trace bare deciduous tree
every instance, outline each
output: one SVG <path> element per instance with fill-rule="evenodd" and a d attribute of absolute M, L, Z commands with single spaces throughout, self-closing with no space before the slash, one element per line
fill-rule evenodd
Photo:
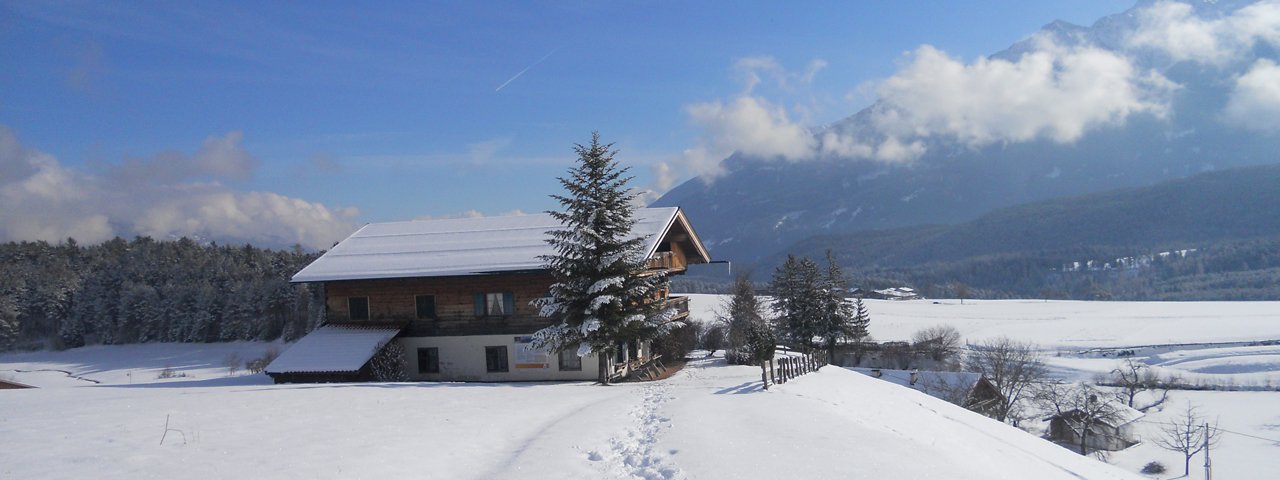
<path fill-rule="evenodd" d="M 965 369 L 984 375 L 997 389 L 1004 396 L 995 412 L 997 420 L 1017 422 L 1017 416 L 1010 414 L 1016 412 L 1020 401 L 1030 385 L 1043 380 L 1045 372 L 1041 356 L 1034 344 L 1015 341 L 1007 337 L 999 337 L 968 346 L 970 351 L 965 360 Z"/>
<path fill-rule="evenodd" d="M 1189 475 L 1189 467 L 1191 458 L 1204 449 L 1206 444 L 1212 447 L 1217 445 L 1220 433 L 1216 423 L 1207 423 L 1200 414 L 1199 407 L 1188 402 L 1187 407 L 1168 423 L 1161 428 L 1161 436 L 1155 439 L 1155 444 L 1168 450 L 1182 453 L 1184 457 L 1184 476 Z"/>
<path fill-rule="evenodd" d="M 927 353 L 932 360 L 945 363 L 957 356 L 961 349 L 961 334 L 955 327 L 948 325 L 935 325 L 915 332 L 912 337 L 912 346 L 915 350 Z"/>
<path fill-rule="evenodd" d="M 1133 358 L 1128 358 L 1119 366 L 1111 371 L 1111 381 L 1117 386 L 1121 388 L 1120 397 L 1126 400 L 1129 407 L 1134 408 L 1135 397 L 1140 393 L 1158 387 L 1158 378 L 1148 365 Z"/>
<path fill-rule="evenodd" d="M 970 296 L 971 292 L 970 287 L 966 284 L 962 282 L 955 282 L 951 285 L 955 293 L 955 294 L 959 299 L 961 304 L 964 304 L 964 300 Z"/>

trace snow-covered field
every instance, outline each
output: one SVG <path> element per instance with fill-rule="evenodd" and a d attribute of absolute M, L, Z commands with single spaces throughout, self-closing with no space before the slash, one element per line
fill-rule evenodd
<path fill-rule="evenodd" d="M 1233 433 L 1224 433 L 1221 448 L 1213 453 L 1216 478 L 1280 478 L 1280 341 L 1280 302 L 1100 302 L 1020 300 L 945 300 L 865 300 L 872 318 L 870 332 L 877 340 L 909 340 L 916 330 L 940 324 L 955 326 L 970 343 L 1003 335 L 1040 345 L 1052 375 L 1069 380 L 1092 380 L 1099 375 L 1107 375 L 1122 362 L 1121 352 L 1149 365 L 1163 378 L 1176 377 L 1187 384 L 1239 391 L 1173 391 L 1164 409 L 1150 411 L 1137 426 L 1137 435 L 1146 441 L 1111 457 L 1111 463 L 1133 472 L 1155 459 L 1171 469 L 1160 479 L 1181 476 L 1182 456 L 1153 445 L 1162 424 L 1189 402 L 1199 405 L 1203 414 Z M 713 295 L 691 295 L 691 308 L 704 321 L 713 318 L 724 297 Z M 1193 477 L 1196 473 L 1202 458 L 1193 459 Z"/>
<path fill-rule="evenodd" d="M 233 354 L 245 360 L 261 356 L 271 344 L 239 343 L 218 345 L 142 345 L 0 355 L 0 377 L 46 388 L 0 391 L 0 478 L 509 478 L 1144 478 L 1131 472 L 1156 459 L 1171 469 L 1165 478 L 1180 476 L 1181 457 L 1146 442 L 1111 457 L 1113 468 L 928 396 L 841 369 L 831 368 L 761 392 L 758 368 L 725 366 L 719 359 L 699 360 L 667 381 L 599 387 L 583 383 L 458 384 L 450 383 L 271 385 L 266 376 L 227 372 L 226 359 Z M 1232 343 L 1136 349 L 1134 355 L 1168 370 L 1261 385 L 1276 374 L 1276 347 L 1239 344 L 1280 338 L 1280 310 L 1275 303 L 1141 304 L 1093 302 L 869 302 L 873 335 L 880 340 L 907 339 L 917 329 L 941 323 L 955 325 L 970 341 L 1004 334 L 1043 345 L 1058 375 L 1083 378 L 1112 369 L 1120 361 L 1093 349 L 1165 344 Z M 1280 437 L 1280 391 L 1186 392 L 1177 391 L 1165 411 L 1147 414 L 1138 432 L 1146 438 L 1183 402 L 1194 402 L 1229 431 L 1214 454 L 1217 478 L 1274 478 L 1280 470 L 1280 443 L 1264 440 Z M 720 297 L 694 296 L 693 315 L 707 318 Z M 167 366 L 178 378 L 157 379 Z"/>
<path fill-rule="evenodd" d="M 833 367 L 762 392 L 756 368 L 727 366 L 719 358 L 698 360 L 667 381 L 599 387 L 584 383 L 510 384 L 451 384 L 425 383 L 266 386 L 259 375 L 190 381 L 5 391 L 0 423 L 0 478 L 616 478 L 973 478 L 1115 479 L 1137 478 L 931 397 Z"/>

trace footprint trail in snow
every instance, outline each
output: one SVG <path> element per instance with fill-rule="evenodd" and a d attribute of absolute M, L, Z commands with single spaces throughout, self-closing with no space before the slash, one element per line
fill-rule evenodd
<path fill-rule="evenodd" d="M 625 432 L 610 439 L 608 447 L 588 452 L 588 460 L 600 462 L 605 475 L 610 478 L 654 480 L 667 480 L 684 479 L 685 475 L 674 463 L 671 456 L 677 452 L 661 452 L 655 448 L 660 434 L 671 427 L 670 419 L 660 413 L 662 406 L 672 398 L 671 387 L 664 383 L 650 383 L 640 390 L 644 400 L 630 412 L 632 422 Z"/>

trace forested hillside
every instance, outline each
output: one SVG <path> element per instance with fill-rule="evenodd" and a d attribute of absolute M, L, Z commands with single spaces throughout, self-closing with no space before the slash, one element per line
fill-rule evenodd
<path fill-rule="evenodd" d="M 151 342 L 211 342 L 245 340 L 295 339 L 323 321 L 323 293 L 320 285 L 290 284 L 289 277 L 319 255 L 314 253 L 260 249 L 249 245 L 239 246 L 202 245 L 185 238 L 175 241 L 158 241 L 141 236 L 130 241 L 117 238 L 98 245 L 83 247 L 71 240 L 55 246 L 44 242 L 0 243 L 0 350 L 15 348 L 68 348 L 90 344 L 113 344 Z"/>
<path fill-rule="evenodd" d="M 975 294 L 991 297 L 1026 297 L 1146 299 L 1280 299 L 1280 187 L 1280 166 L 1260 166 L 1213 172 L 1142 188 L 1133 188 L 1000 209 L 973 221 L 951 226 L 930 226 L 811 238 L 775 255 L 760 272 L 769 272 L 789 253 L 817 258 L 830 248 L 844 266 L 870 284 L 911 284 L 939 296 L 953 295 L 956 282 L 976 288 Z"/>

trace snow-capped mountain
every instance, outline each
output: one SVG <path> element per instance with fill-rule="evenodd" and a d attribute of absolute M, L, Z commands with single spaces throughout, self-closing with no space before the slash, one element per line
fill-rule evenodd
<path fill-rule="evenodd" d="M 1038 200 L 1151 184 L 1206 171 L 1280 162 L 1280 88 L 1280 67 L 1276 66 L 1280 41 L 1280 2 L 1217 1 L 1188 3 L 1144 1 L 1124 12 L 1103 18 L 1088 27 L 1057 21 L 992 57 L 950 69 L 959 72 L 953 85 L 928 84 L 928 58 L 945 56 L 927 46 L 916 52 L 916 62 L 883 83 L 878 102 L 850 117 L 815 131 L 815 154 L 804 162 L 735 154 L 724 160 L 725 175 L 693 179 L 666 193 L 653 206 L 682 205 L 699 226 L 699 232 L 718 258 L 748 263 L 810 236 L 927 224 L 951 224 L 969 220 L 997 208 Z M 1027 89 L 1012 91 L 1000 78 L 1026 79 Z"/>

